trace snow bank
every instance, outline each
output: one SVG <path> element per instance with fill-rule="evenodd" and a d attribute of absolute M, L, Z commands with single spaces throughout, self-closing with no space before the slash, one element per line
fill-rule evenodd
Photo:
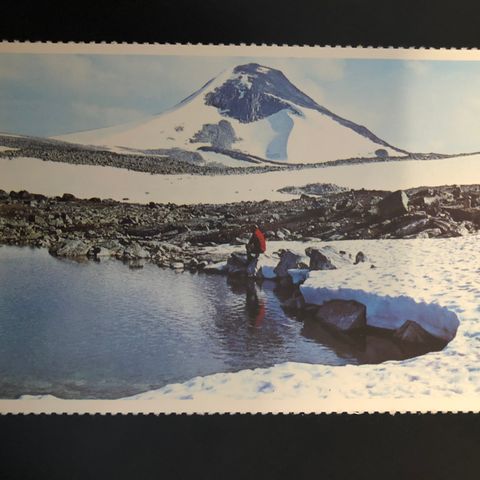
<path fill-rule="evenodd" d="M 415 321 L 431 334 L 446 341 L 451 341 L 455 336 L 459 323 L 456 314 L 435 303 L 428 303 L 421 301 L 414 301 L 415 291 L 405 288 L 405 294 L 395 295 L 395 292 L 402 292 L 400 284 L 404 282 L 409 282 L 418 275 L 409 271 L 401 271 L 394 275 L 389 271 L 385 272 L 382 267 L 373 269 L 359 265 L 349 268 L 335 270 L 310 272 L 308 279 L 300 287 L 301 293 L 307 303 L 320 305 L 327 301 L 337 299 L 357 301 L 367 306 L 367 322 L 369 326 L 395 330 L 400 327 L 408 320 Z"/>

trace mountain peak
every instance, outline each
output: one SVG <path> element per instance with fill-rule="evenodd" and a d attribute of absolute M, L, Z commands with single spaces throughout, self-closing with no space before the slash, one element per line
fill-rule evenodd
<path fill-rule="evenodd" d="M 272 71 L 278 72 L 280 71 L 255 63 L 247 63 L 249 64 L 237 65 L 233 70 L 234 73 L 257 74 L 267 74 Z"/>
<path fill-rule="evenodd" d="M 225 115 L 244 123 L 256 121 L 286 109 L 295 114 L 300 114 L 295 106 L 311 108 L 319 107 L 315 102 L 292 84 L 281 71 L 255 63 L 250 63 L 234 67 L 230 76 L 219 86 L 205 95 L 205 104 L 217 108 Z"/>

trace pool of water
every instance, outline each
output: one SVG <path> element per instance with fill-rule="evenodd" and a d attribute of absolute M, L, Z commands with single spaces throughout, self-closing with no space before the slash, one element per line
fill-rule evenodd
<path fill-rule="evenodd" d="M 101 263 L 64 260 L 52 257 L 44 250 L 0 246 L 0 398 L 16 398 L 24 394 L 51 394 L 64 398 L 117 398 L 161 387 L 170 383 L 182 382 L 199 375 L 270 366 L 288 361 L 334 365 L 376 363 L 391 359 L 401 359 L 413 355 L 388 338 L 375 334 L 356 336 L 341 335 L 324 328 L 312 319 L 299 319 L 283 309 L 281 303 L 291 293 L 266 280 L 261 284 L 229 280 L 222 276 L 174 272 L 147 263 L 143 269 L 132 269 L 117 260 L 108 260 Z"/>

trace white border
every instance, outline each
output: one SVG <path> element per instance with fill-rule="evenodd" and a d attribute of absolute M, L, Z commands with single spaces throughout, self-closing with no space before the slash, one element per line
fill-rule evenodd
<path fill-rule="evenodd" d="M 467 397 L 461 396 L 449 398 L 429 396 L 420 398 L 408 399 L 397 399 L 387 398 L 377 399 L 325 400 L 312 401 L 292 400 L 272 400 L 264 399 L 248 400 L 214 399 L 208 401 L 202 400 L 90 400 L 39 399 L 25 400 L 0 400 L 0 414 L 53 414 L 198 414 L 218 414 L 253 413 L 269 414 L 308 413 L 347 413 L 351 414 L 374 413 L 438 413 L 479 412 L 480 402 L 479 397 Z"/>
<path fill-rule="evenodd" d="M 195 56 L 246 56 L 294 58 L 353 59 L 381 59 L 479 61 L 480 57 L 480 49 L 467 49 L 397 48 L 391 47 L 385 48 L 363 47 L 302 46 L 274 45 L 249 45 L 245 44 L 235 45 L 175 44 L 95 43 L 13 42 L 0 41 L 0 53 L 31 54 L 93 54 L 116 55 L 157 55 L 172 56 L 176 55 Z"/>

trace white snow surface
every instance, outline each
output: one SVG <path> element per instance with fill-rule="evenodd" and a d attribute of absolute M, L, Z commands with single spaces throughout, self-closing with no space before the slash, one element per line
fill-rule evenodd
<path fill-rule="evenodd" d="M 360 249 L 376 264 L 379 272 L 375 285 L 371 284 L 372 277 L 362 277 L 367 271 L 362 266 L 353 266 L 336 284 L 332 275 L 327 282 L 331 287 L 339 287 L 350 278 L 352 286 L 362 284 L 365 289 L 378 288 L 378 295 L 394 295 L 398 298 L 404 296 L 439 307 L 446 307 L 458 316 L 460 325 L 456 336 L 444 350 L 402 361 L 391 361 L 376 365 L 324 366 L 289 362 L 262 369 L 246 370 L 235 373 L 220 373 L 204 377 L 198 377 L 181 384 L 172 384 L 156 390 L 139 394 L 128 398 L 137 400 L 190 399 L 198 401 L 219 400 L 254 400 L 256 406 L 270 400 L 297 400 L 301 402 L 324 400 L 362 399 L 366 400 L 428 398 L 437 401 L 456 397 L 475 398 L 480 396 L 480 286 L 478 282 L 480 249 L 478 248 L 480 237 L 474 236 L 445 239 L 388 240 L 367 240 L 328 242 L 334 247 L 345 250 L 353 255 Z M 269 242 L 269 252 L 281 248 L 289 248 L 300 253 L 308 246 L 322 246 L 326 243 Z M 227 253 L 239 247 L 220 247 Z M 318 283 L 321 275 L 330 272 L 318 272 Z M 404 312 L 407 317 L 412 312 Z"/>
<path fill-rule="evenodd" d="M 288 200 L 299 196 L 280 193 L 278 189 L 287 186 L 301 186 L 311 183 L 332 183 L 349 188 L 360 188 L 386 190 L 406 189 L 421 186 L 433 186 L 457 184 L 480 184 L 480 154 L 429 161 L 420 160 L 359 164 L 266 173 L 207 176 L 193 175 L 155 175 L 118 168 L 87 165 L 77 165 L 20 157 L 10 159 L 0 158 L 0 188 L 7 191 L 24 189 L 47 195 L 61 195 L 67 191 L 81 198 L 98 197 L 120 200 L 128 197 L 130 202 L 146 203 L 150 202 L 186 204 L 205 203 L 228 203 L 244 201 L 279 200 Z"/>

